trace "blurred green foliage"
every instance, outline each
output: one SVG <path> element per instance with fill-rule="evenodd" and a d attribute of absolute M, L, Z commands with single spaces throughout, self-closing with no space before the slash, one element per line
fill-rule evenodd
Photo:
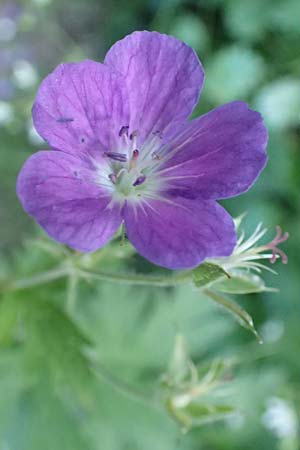
<path fill-rule="evenodd" d="M 298 0 L 135 0 L 128 2 L 93 0 L 1 0 L 0 7 L 0 207 L 1 255 L 0 280 L 25 278 L 55 267 L 65 249 L 61 246 L 51 245 L 43 236 L 36 241 L 29 238 L 40 233 L 21 209 L 15 195 L 15 180 L 22 163 L 33 151 L 44 147 L 31 126 L 30 110 L 39 81 L 60 62 L 88 58 L 101 60 L 112 43 L 136 29 L 152 29 L 174 35 L 195 47 L 206 70 L 206 82 L 195 116 L 224 102 L 236 99 L 246 100 L 263 114 L 269 129 L 269 164 L 250 193 L 226 202 L 226 206 L 234 216 L 248 210 L 246 226 L 251 231 L 261 220 L 272 232 L 279 223 L 291 236 L 285 247 L 289 257 L 288 266 L 276 266 L 280 276 L 265 275 L 266 284 L 280 288 L 280 294 L 264 292 L 237 299 L 253 316 L 264 344 L 260 345 L 244 330 L 195 289 L 188 287 L 165 288 L 122 286 L 116 283 L 59 279 L 50 283 L 5 294 L 0 300 L 0 450 L 129 450 L 142 449 L 253 450 L 298 450 L 300 399 L 299 319 L 300 217 L 300 4 Z M 193 429 L 183 436 L 175 420 L 142 399 L 153 397 L 168 369 L 178 334 L 185 336 L 187 357 L 198 367 L 209 367 L 218 359 L 231 360 L 232 366 L 217 396 L 223 405 L 232 404 L 240 413 L 219 422 Z M 100 269 L 104 265 L 114 271 L 162 272 L 136 256 L 127 244 L 124 249 L 113 247 L 92 263 Z M 125 385 L 117 387 L 115 377 L 120 378 Z M 197 407 L 197 413 L 200 417 L 206 406 Z M 140 395 L 129 392 L 132 386 Z"/>

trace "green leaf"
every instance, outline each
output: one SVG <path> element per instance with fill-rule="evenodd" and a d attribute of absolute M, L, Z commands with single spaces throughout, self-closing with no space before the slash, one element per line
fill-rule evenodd
<path fill-rule="evenodd" d="M 193 14 L 184 14 L 186 15 L 181 15 L 176 18 L 175 19 L 171 30 L 171 34 L 187 43 L 189 45 L 198 51 L 202 53 L 207 49 L 209 42 L 209 35 L 207 31 L 206 26 L 201 20 L 200 18 Z"/>
<path fill-rule="evenodd" d="M 84 431 L 80 418 L 79 411 L 75 411 L 60 398 L 55 391 L 49 387 L 46 373 L 43 381 L 39 384 L 21 394 L 14 406 L 14 411 L 8 419 L 5 432 L 7 448 L 27 450 L 37 449 L 50 450 L 63 450 L 67 449 L 78 450 L 89 448 L 89 444 Z M 11 429 L 15 430 L 16 425 L 18 432 L 10 432 Z"/>
<path fill-rule="evenodd" d="M 242 47 L 235 45 L 224 47 L 213 55 L 207 65 L 206 72 L 207 75 L 204 94 L 208 100 L 217 103 L 215 104 L 231 101 L 235 99 L 244 98 L 251 94 L 254 89 L 261 81 L 264 77 L 265 73 L 265 65 L 261 55 L 246 47 Z"/>
<path fill-rule="evenodd" d="M 257 275 L 249 273 L 238 273 L 240 274 L 231 275 L 231 278 L 226 280 L 221 280 L 214 283 L 214 289 L 221 292 L 235 294 L 244 294 L 261 292 L 266 291 L 276 291 L 278 290 L 266 287 L 265 283 L 263 279 Z"/>
<path fill-rule="evenodd" d="M 225 276 L 229 278 L 230 278 L 230 275 L 221 267 L 215 264 L 209 263 L 203 263 L 196 268 L 192 270 L 192 274 L 194 283 L 198 287 L 204 286 L 213 282 L 216 280 Z"/>
<path fill-rule="evenodd" d="M 252 332 L 255 336 L 259 343 L 262 343 L 262 340 L 255 328 L 252 317 L 242 308 L 235 302 L 209 289 L 206 289 L 202 292 L 206 295 L 233 315 L 240 325 Z"/>
<path fill-rule="evenodd" d="M 3 298 L 0 304 L 0 346 L 10 344 L 13 339 L 15 329 L 17 322 L 19 310 L 18 307 L 18 303 L 14 297 L 8 296 Z"/>
<path fill-rule="evenodd" d="M 300 84 L 298 78 L 286 77 L 277 80 L 264 87 L 260 92 L 255 101 L 255 106 L 261 113 L 269 126 L 279 129 L 282 129 L 294 126 L 298 126 L 300 123 Z"/>
<path fill-rule="evenodd" d="M 261 40 L 263 36 L 270 26 L 270 12 L 275 9 L 273 0 L 264 0 L 264 3 L 259 0 L 244 1 L 238 0 L 230 0 L 225 10 L 225 25 L 229 33 L 234 37 L 244 41 L 253 42 Z"/>

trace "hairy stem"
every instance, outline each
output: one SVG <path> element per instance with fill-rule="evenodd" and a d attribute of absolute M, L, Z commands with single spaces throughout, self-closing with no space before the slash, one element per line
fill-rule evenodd
<path fill-rule="evenodd" d="M 12 291 L 30 288 L 33 287 L 49 283 L 65 277 L 69 274 L 69 269 L 65 267 L 59 267 L 52 270 L 47 271 L 39 273 L 31 277 L 23 278 L 9 282 L 1 286 L 1 291 Z"/>
<path fill-rule="evenodd" d="M 190 282 L 191 280 L 191 276 L 189 272 L 185 272 L 174 275 L 160 276 L 150 276 L 139 274 L 134 274 L 114 273 L 102 271 L 93 271 L 77 267 L 61 266 L 49 271 L 42 272 L 31 277 L 23 278 L 6 283 L 0 287 L 0 291 L 12 291 L 30 288 L 38 286 L 52 282 L 62 278 L 69 277 L 80 279 L 92 279 L 124 284 L 145 286 L 164 287 L 168 287 Z"/>
<path fill-rule="evenodd" d="M 147 286 L 164 287 L 168 287 L 190 282 L 191 281 L 191 277 L 189 273 L 181 273 L 176 275 L 164 276 L 150 276 L 139 274 L 129 274 L 111 273 L 103 271 L 94 271 L 79 269 L 75 269 L 78 276 L 88 279 L 98 279 L 98 280 L 114 282 L 125 284 Z"/>

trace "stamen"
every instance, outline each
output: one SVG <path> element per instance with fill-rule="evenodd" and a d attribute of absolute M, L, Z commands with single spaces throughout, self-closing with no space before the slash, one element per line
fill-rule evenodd
<path fill-rule="evenodd" d="M 135 130 L 130 134 L 129 139 L 132 140 L 136 137 L 138 136 L 138 130 Z"/>
<path fill-rule="evenodd" d="M 160 156 L 155 152 L 154 151 L 151 155 L 152 159 L 157 160 L 161 159 L 160 158 Z"/>
<path fill-rule="evenodd" d="M 126 170 L 124 167 L 120 169 L 116 175 L 117 180 L 119 177 L 120 179 L 121 174 L 125 172 L 126 174 Z"/>
<path fill-rule="evenodd" d="M 123 162 L 127 162 L 127 155 L 122 153 L 114 152 L 105 152 L 104 155 L 109 158 L 116 161 Z"/>
<path fill-rule="evenodd" d="M 114 173 L 110 173 L 108 177 L 114 185 L 115 184 L 117 183 L 117 177 Z"/>
<path fill-rule="evenodd" d="M 265 245 L 265 247 L 271 250 L 272 250 L 272 255 L 270 261 L 271 263 L 275 263 L 277 256 L 281 257 L 283 265 L 288 263 L 288 258 L 287 256 L 282 250 L 277 247 L 277 245 L 282 243 L 286 241 L 289 237 L 289 233 L 287 232 L 283 233 L 282 235 L 282 230 L 280 226 L 277 226 L 276 229 L 277 232 L 275 237 L 270 243 Z"/>
<path fill-rule="evenodd" d="M 133 184 L 134 187 L 141 185 L 146 180 L 146 176 L 144 175 L 140 175 Z"/>
<path fill-rule="evenodd" d="M 122 126 L 119 132 L 119 137 L 121 137 L 125 135 L 128 136 L 128 134 L 129 126 Z"/>
<path fill-rule="evenodd" d="M 159 137 L 161 139 L 162 139 L 162 135 L 163 135 L 161 131 L 159 130 L 157 130 L 152 133 L 152 134 Z"/>
<path fill-rule="evenodd" d="M 132 157 L 132 159 L 136 160 L 138 158 L 139 154 L 139 150 L 138 149 L 134 149 L 136 150 L 133 150 Z"/>

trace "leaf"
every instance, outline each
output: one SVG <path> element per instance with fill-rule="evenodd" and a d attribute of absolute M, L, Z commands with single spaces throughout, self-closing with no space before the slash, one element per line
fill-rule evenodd
<path fill-rule="evenodd" d="M 255 101 L 255 106 L 261 113 L 269 126 L 278 129 L 283 129 L 295 126 L 299 126 L 300 122 L 300 84 L 298 78 L 284 77 L 274 81 L 263 88 L 258 95 Z"/>
<path fill-rule="evenodd" d="M 242 1 L 238 0 L 232 0 L 226 5 L 224 21 L 225 19 L 225 25 L 228 31 L 233 37 L 243 41 L 254 42 L 261 40 L 266 31 L 270 25 L 270 14 L 272 10 L 277 8 L 278 5 L 274 8 L 271 0 L 266 0 L 263 2 L 260 0 Z"/>
<path fill-rule="evenodd" d="M 214 54 L 208 62 L 206 70 L 207 78 L 205 88 L 205 94 L 209 100 L 217 104 L 248 96 L 261 81 L 265 74 L 266 67 L 261 55 L 247 47 L 236 45 L 233 45 L 222 48 Z"/>
<path fill-rule="evenodd" d="M 13 339 L 16 325 L 18 318 L 18 303 L 14 297 L 7 295 L 0 303 L 0 346 L 6 345 L 10 344 Z"/>
<path fill-rule="evenodd" d="M 255 336 L 259 343 L 262 343 L 262 340 L 254 326 L 253 320 L 251 316 L 242 308 L 235 302 L 209 289 L 206 289 L 202 292 L 206 295 L 233 315 L 240 324 L 242 326 L 252 332 Z"/>
<path fill-rule="evenodd" d="M 265 283 L 263 279 L 257 275 L 249 273 L 246 274 L 240 273 L 235 275 L 231 275 L 231 279 L 217 281 L 213 286 L 215 290 L 226 293 L 239 294 L 244 294 L 261 292 L 266 291 L 276 291 L 278 290 L 266 287 Z"/>
<path fill-rule="evenodd" d="M 182 40 L 195 49 L 203 53 L 207 49 L 209 42 L 209 35 L 207 31 L 206 25 L 202 22 L 200 18 L 193 14 L 186 14 L 178 16 L 175 20 L 172 27 L 171 34 L 181 40 Z"/>
<path fill-rule="evenodd" d="M 44 372 L 48 374 L 54 386 L 66 388 L 72 392 L 72 396 L 77 398 L 81 404 L 90 404 L 93 400 L 89 389 L 92 385 L 93 377 L 90 367 L 90 361 L 83 351 L 92 344 L 74 321 L 60 308 L 54 304 L 48 302 L 36 293 L 34 299 L 29 291 L 18 294 L 8 295 L 0 304 L 0 345 L 5 346 L 19 342 L 24 355 L 24 373 L 31 373 L 37 382 Z"/>
<path fill-rule="evenodd" d="M 75 411 L 60 398 L 47 382 L 47 373 L 44 378 L 38 385 L 23 392 L 15 403 L 13 412 L 8 419 L 6 427 L 4 431 L 6 438 L 7 448 L 27 450 L 37 449 L 50 450 L 62 450 L 66 449 L 79 450 L 89 448 L 89 444 L 86 438 L 80 417 L 80 411 Z M 10 431 L 18 429 L 16 433 Z"/>
<path fill-rule="evenodd" d="M 230 275 L 221 267 L 215 264 L 209 263 L 203 263 L 196 268 L 192 270 L 192 274 L 194 283 L 198 287 L 204 286 L 213 282 L 216 280 L 225 276 L 229 278 L 230 278 Z"/>

